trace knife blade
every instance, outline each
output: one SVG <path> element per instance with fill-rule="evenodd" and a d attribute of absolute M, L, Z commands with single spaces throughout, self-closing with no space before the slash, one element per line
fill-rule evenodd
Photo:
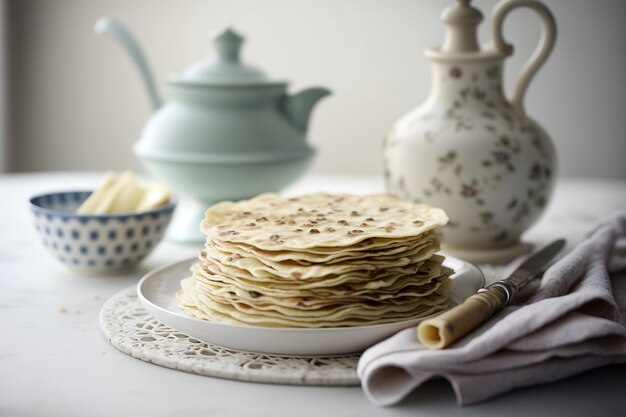
<path fill-rule="evenodd" d="M 508 305 L 513 302 L 520 290 L 526 286 L 531 280 L 539 276 L 545 271 L 557 254 L 561 252 L 566 242 L 564 239 L 559 239 L 544 247 L 535 253 L 531 255 L 506 278 L 496 282 L 480 290 L 479 293 L 484 292 L 493 287 L 501 288 L 505 293 L 505 303 L 502 307 Z"/>
<path fill-rule="evenodd" d="M 472 295 L 461 304 L 433 318 L 425 320 L 417 326 L 417 337 L 423 345 L 432 349 L 442 349 L 464 336 L 486 321 L 502 308 L 512 303 L 523 288 L 532 280 L 542 275 L 565 245 L 565 239 L 558 239 L 531 255 L 511 274 L 507 278 L 497 281 L 486 287 L 479 290 L 477 294 Z"/>

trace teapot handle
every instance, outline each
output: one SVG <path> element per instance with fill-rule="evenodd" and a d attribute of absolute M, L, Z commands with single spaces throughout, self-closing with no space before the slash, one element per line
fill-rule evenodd
<path fill-rule="evenodd" d="M 525 113 L 523 99 L 529 83 L 551 53 L 556 39 L 556 22 L 550 10 L 543 4 L 534 0 L 506 0 L 497 4 L 492 13 L 491 23 L 492 37 L 492 43 L 491 48 L 497 52 L 508 54 L 513 53 L 513 46 L 505 41 L 502 34 L 502 28 L 505 17 L 514 9 L 520 7 L 527 7 L 537 12 L 541 18 L 542 24 L 542 36 L 536 49 L 524 65 L 519 76 L 511 102 L 514 111 L 521 117 L 525 117 Z"/>

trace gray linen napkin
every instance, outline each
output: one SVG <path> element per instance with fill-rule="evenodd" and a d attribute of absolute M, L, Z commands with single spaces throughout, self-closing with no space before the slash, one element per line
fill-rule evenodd
<path fill-rule="evenodd" d="M 475 403 L 515 388 L 554 381 L 606 364 L 626 362 L 626 221 L 626 215 L 620 214 L 599 222 L 585 240 L 547 270 L 537 291 L 521 305 L 507 307 L 470 335 L 444 350 L 435 351 L 424 348 L 417 340 L 415 328 L 409 328 L 367 350 L 359 360 L 358 373 L 367 397 L 376 405 L 389 405 L 399 402 L 414 389 L 431 378 L 444 377 L 451 383 L 459 404 Z"/>

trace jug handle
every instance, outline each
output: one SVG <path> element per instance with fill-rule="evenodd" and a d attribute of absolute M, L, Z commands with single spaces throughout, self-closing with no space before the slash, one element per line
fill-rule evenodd
<path fill-rule="evenodd" d="M 542 25 L 542 34 L 538 45 L 522 69 L 517 82 L 511 102 L 514 111 L 521 117 L 525 117 L 525 111 L 523 101 L 528 85 L 534 76 L 544 63 L 552 51 L 556 38 L 556 22 L 550 10 L 543 4 L 537 1 L 531 0 L 507 0 L 497 4 L 492 13 L 491 23 L 492 37 L 491 50 L 509 55 L 513 52 L 513 46 L 509 44 L 503 39 L 502 28 L 505 17 L 514 9 L 520 7 L 527 7 L 538 13 L 541 19 Z"/>

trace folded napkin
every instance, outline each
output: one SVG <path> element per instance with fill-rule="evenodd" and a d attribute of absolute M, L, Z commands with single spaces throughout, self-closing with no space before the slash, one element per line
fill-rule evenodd
<path fill-rule="evenodd" d="M 378 405 L 389 405 L 399 402 L 414 389 L 429 379 L 443 377 L 451 383 L 459 404 L 475 403 L 515 388 L 554 381 L 606 364 L 626 362 L 626 325 L 624 318 L 626 311 L 626 216 L 620 214 L 599 222 L 583 242 L 546 271 L 536 292 L 521 305 L 507 307 L 474 332 L 444 350 L 428 350 L 418 342 L 415 328 L 407 329 L 365 351 L 358 364 L 358 372 L 365 393 L 372 402 Z"/>

